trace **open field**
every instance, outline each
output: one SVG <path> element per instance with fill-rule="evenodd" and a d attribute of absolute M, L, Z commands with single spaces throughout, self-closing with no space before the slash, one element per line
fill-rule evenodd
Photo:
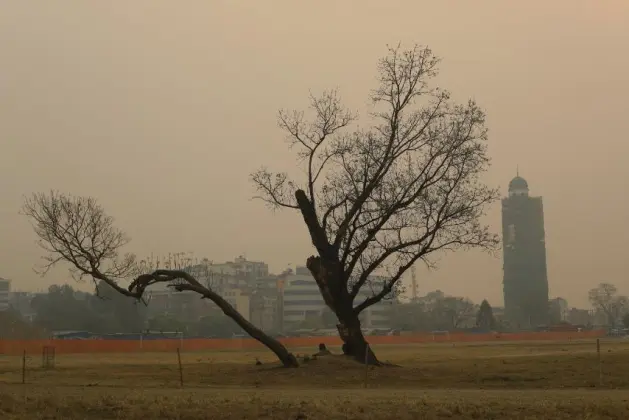
<path fill-rule="evenodd" d="M 22 385 L 21 357 L 0 356 L 0 419 L 140 419 L 259 419 L 321 419 L 452 418 L 463 419 L 522 418 L 629 419 L 629 341 L 602 341 L 603 385 L 599 385 L 599 369 L 595 340 L 564 342 L 528 342 L 456 344 L 430 344 L 399 346 L 374 346 L 378 356 L 401 366 L 367 369 L 341 356 L 325 356 L 303 363 L 300 369 L 279 369 L 271 354 L 263 350 L 182 353 L 184 389 L 180 389 L 180 380 L 176 353 L 155 353 L 58 355 L 55 369 L 42 370 L 40 354 L 27 358 L 26 384 Z M 313 353 L 316 349 L 293 349 L 297 353 Z M 256 357 L 263 361 L 261 367 L 254 364 Z"/>

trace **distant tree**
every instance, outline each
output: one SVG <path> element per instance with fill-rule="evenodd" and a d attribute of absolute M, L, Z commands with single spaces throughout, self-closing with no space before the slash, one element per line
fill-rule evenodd
<path fill-rule="evenodd" d="M 428 321 L 424 303 L 420 300 L 406 303 L 397 302 L 392 304 L 390 308 L 390 323 L 393 328 L 405 331 L 419 331 L 427 329 Z"/>
<path fill-rule="evenodd" d="M 46 253 L 41 271 L 44 276 L 51 267 L 63 262 L 69 263 L 72 274 L 78 278 L 90 278 L 95 282 L 104 282 L 119 294 L 141 300 L 147 287 L 157 283 L 168 283 L 174 290 L 181 291 L 190 290 L 213 302 L 230 318 L 252 337 L 274 352 L 283 364 L 288 367 L 298 366 L 296 358 L 288 351 L 284 345 L 255 326 L 240 314 L 237 310 L 218 294 L 204 285 L 182 267 L 163 269 L 145 266 L 138 263 L 134 255 L 129 253 L 121 255 L 123 249 L 129 242 L 128 237 L 114 225 L 112 217 L 108 216 L 94 198 L 69 196 L 53 191 L 48 194 L 37 193 L 25 199 L 21 212 L 30 219 L 35 233 L 39 238 L 39 245 Z M 124 287 L 123 282 L 132 280 L 128 287 Z"/>
<path fill-rule="evenodd" d="M 626 313 L 623 317 L 622 321 L 625 328 L 629 328 L 629 313 Z"/>
<path fill-rule="evenodd" d="M 614 327 L 622 315 L 629 307 L 629 299 L 625 296 L 619 295 L 615 285 L 608 283 L 600 283 L 597 287 L 590 290 L 589 293 L 589 300 L 593 307 L 603 312 L 606 316 L 608 320 L 608 325 Z"/>
<path fill-rule="evenodd" d="M 476 307 L 472 301 L 466 298 L 450 296 L 443 299 L 440 305 L 439 309 L 444 316 L 448 319 L 450 329 L 455 329 L 460 328 L 463 322 L 473 318 L 476 311 Z"/>
<path fill-rule="evenodd" d="M 435 330 L 449 330 L 459 328 L 465 320 L 473 318 L 475 311 L 475 305 L 468 299 L 462 297 L 448 296 L 440 290 L 435 290 L 418 299 L 418 303 L 420 303 L 424 312 L 424 329 Z"/>
<path fill-rule="evenodd" d="M 0 311 L 0 339 L 23 340 L 44 339 L 49 337 L 48 331 L 41 326 L 27 322 L 20 316 L 19 312 L 9 309 L 10 310 Z"/>
<path fill-rule="evenodd" d="M 279 122 L 305 166 L 306 180 L 295 184 L 286 173 L 273 173 L 264 168 L 252 174 L 252 180 L 264 201 L 273 206 L 295 209 L 301 213 L 317 255 L 309 257 L 306 264 L 316 281 L 326 304 L 339 319 L 339 332 L 348 353 L 360 361 L 378 365 L 376 356 L 367 345 L 358 319 L 362 311 L 395 293 L 405 272 L 419 260 L 434 267 L 433 255 L 441 251 L 472 248 L 494 250 L 499 241 L 480 220 L 485 210 L 499 195 L 497 191 L 486 187 L 480 180 L 489 164 L 486 148 L 485 114 L 472 100 L 462 105 L 453 103 L 446 91 L 430 86 L 439 62 L 430 49 L 417 46 L 408 50 L 394 48 L 378 63 L 379 83 L 371 95 L 370 128 L 345 132 L 357 116 L 343 107 L 336 92 L 326 92 L 319 97 L 310 96 L 311 120 L 301 112 L 279 112 Z M 356 302 L 357 295 L 365 288 L 373 292 L 366 299 Z"/>
<path fill-rule="evenodd" d="M 199 335 L 208 337 L 209 336 L 224 338 L 230 338 L 237 334 L 244 334 L 245 332 L 229 318 L 222 314 L 218 314 L 215 316 L 207 316 L 201 318 L 196 326 L 196 329 Z"/>
<path fill-rule="evenodd" d="M 186 329 L 184 324 L 176 318 L 172 316 L 162 314 L 155 317 L 150 318 L 147 323 L 148 329 L 152 332 L 158 331 L 159 332 L 182 332 Z"/>
<path fill-rule="evenodd" d="M 485 331 L 490 331 L 496 329 L 496 322 L 493 314 L 493 310 L 488 301 L 485 298 L 482 302 L 478 310 L 476 319 L 476 323 L 477 327 Z"/>
<path fill-rule="evenodd" d="M 146 306 L 142 305 L 140 301 L 127 298 L 116 291 L 104 281 L 98 281 L 96 288 L 96 294 L 92 296 L 91 302 L 91 306 L 101 320 L 102 325 L 101 332 L 114 333 L 136 333 L 144 330 L 146 322 Z"/>
<path fill-rule="evenodd" d="M 436 290 L 428 293 L 424 296 L 420 297 L 419 299 L 425 306 L 427 311 L 435 311 L 437 308 L 446 297 L 445 293 L 440 290 Z"/>
<path fill-rule="evenodd" d="M 34 321 L 36 324 L 50 331 L 69 330 L 74 330 L 95 331 L 101 326 L 98 317 L 89 305 L 89 294 L 81 299 L 77 298 L 77 293 L 70 285 L 51 285 L 46 294 L 39 294 L 32 299 L 31 304 L 36 314 Z"/>

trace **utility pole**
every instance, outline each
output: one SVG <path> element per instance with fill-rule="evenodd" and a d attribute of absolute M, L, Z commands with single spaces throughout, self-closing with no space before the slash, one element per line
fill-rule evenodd
<path fill-rule="evenodd" d="M 414 302 L 418 299 L 417 292 L 417 288 L 416 269 L 414 265 L 411 268 L 412 289 L 412 301 Z"/>

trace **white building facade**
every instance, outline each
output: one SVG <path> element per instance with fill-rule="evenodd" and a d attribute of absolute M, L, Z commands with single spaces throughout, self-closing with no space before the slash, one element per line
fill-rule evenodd
<path fill-rule="evenodd" d="M 201 282 L 219 294 L 223 294 L 235 289 L 247 290 L 255 288 L 256 284 L 256 279 L 265 277 L 269 275 L 268 265 L 264 262 L 252 261 L 247 260 L 243 256 L 239 256 L 233 261 L 222 263 L 215 263 L 207 259 L 203 259 L 198 263 L 188 268 L 188 271 L 196 277 Z"/>
<path fill-rule="evenodd" d="M 232 261 L 221 263 L 216 263 L 206 258 L 189 265 L 183 269 L 192 275 L 200 282 L 223 297 L 239 312 L 248 320 L 250 319 L 251 305 L 251 294 L 255 288 L 257 279 L 268 275 L 268 266 L 265 262 L 250 261 L 241 256 Z M 156 313 L 185 312 L 190 303 L 185 304 L 176 311 L 174 307 L 181 306 L 177 302 L 182 300 L 182 295 L 190 295 L 193 303 L 196 298 L 196 293 L 189 291 L 178 292 L 168 285 L 180 282 L 175 281 L 171 283 L 158 283 L 150 286 L 149 291 L 150 300 Z"/>
<path fill-rule="evenodd" d="M 283 315 L 284 329 L 289 330 L 300 324 L 310 317 L 321 317 L 324 311 L 327 307 L 320 292 L 316 282 L 306 267 L 297 267 L 295 273 L 286 276 L 282 292 L 283 300 Z M 385 303 L 380 302 L 366 309 L 362 312 L 360 317 L 363 328 L 387 328 L 389 319 L 389 311 Z M 365 286 L 359 293 L 355 300 L 355 306 L 371 295 L 370 290 Z"/>
<path fill-rule="evenodd" d="M 248 321 L 250 321 L 250 314 L 251 310 L 250 306 L 250 293 L 247 292 L 240 289 L 229 289 L 223 293 L 223 298 L 232 306 Z"/>

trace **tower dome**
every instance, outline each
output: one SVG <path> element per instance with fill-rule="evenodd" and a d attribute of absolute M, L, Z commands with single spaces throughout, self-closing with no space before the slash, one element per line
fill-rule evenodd
<path fill-rule="evenodd" d="M 518 195 L 528 195 L 529 189 L 527 181 L 523 178 L 518 175 L 510 181 L 509 186 L 509 196 Z"/>
<path fill-rule="evenodd" d="M 511 180 L 509 184 L 509 190 L 520 189 L 528 189 L 528 185 L 527 181 L 523 178 L 519 176 L 517 176 Z"/>

